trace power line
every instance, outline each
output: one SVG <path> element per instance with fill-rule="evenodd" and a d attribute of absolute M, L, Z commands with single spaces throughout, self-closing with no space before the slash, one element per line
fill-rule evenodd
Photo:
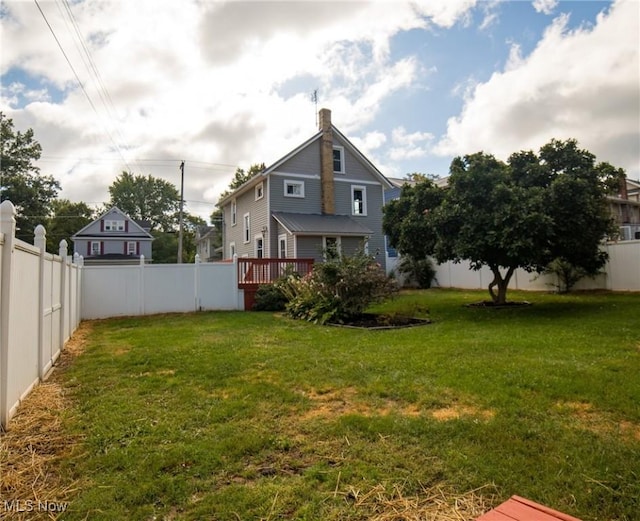
<path fill-rule="evenodd" d="M 74 67 L 46 16 L 37 0 L 33 0 L 56 42 L 65 59 L 72 71 L 81 89 L 94 112 L 99 119 L 101 119 L 99 114 L 92 100 L 79 77 L 78 73 Z M 131 168 L 124 157 L 120 148 L 107 128 L 105 126 L 104 130 L 120 156 L 123 162 L 131 172 Z"/>

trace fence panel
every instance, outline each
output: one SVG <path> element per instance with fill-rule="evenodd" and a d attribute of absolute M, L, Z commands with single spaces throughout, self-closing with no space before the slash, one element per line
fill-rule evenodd
<path fill-rule="evenodd" d="M 81 271 L 82 275 L 82 319 L 88 319 L 176 312 L 190 312 L 198 310 L 225 310 L 240 309 L 236 273 L 236 263 L 220 262 L 221 263 L 155 265 L 141 264 L 137 266 L 84 266 Z"/>
<path fill-rule="evenodd" d="M 70 266 L 66 256 L 66 242 L 61 243 L 61 251 L 65 252 L 63 257 L 44 252 L 46 237 L 44 227 L 38 226 L 35 231 L 35 247 L 15 238 L 15 209 L 9 201 L 3 201 L 0 207 L 0 427 L 7 427 L 20 402 L 40 379 L 44 378 L 62 349 L 64 343 L 79 324 L 77 311 L 73 320 L 69 315 L 73 309 L 79 310 L 78 299 L 79 291 L 66 297 L 66 283 L 68 271 L 74 272 L 78 284 L 80 273 L 77 266 Z M 70 325 L 68 331 L 63 330 L 66 322 Z"/>
<path fill-rule="evenodd" d="M 615 290 L 619 290 L 640 291 L 640 240 L 635 240 L 631 241 L 623 241 L 616 243 L 607 245 L 607 250 L 609 254 L 609 261 L 607 266 L 608 280 L 608 289 Z"/>
<path fill-rule="evenodd" d="M 585 277 L 576 284 L 575 290 L 607 289 L 617 291 L 640 291 L 640 241 L 633 240 L 607 244 L 603 247 L 609 255 L 609 260 L 604 269 L 604 273 L 593 278 Z M 468 262 L 464 261 L 456 264 L 451 262 L 436 265 L 436 286 L 443 287 L 453 287 L 467 289 L 486 289 L 494 276 L 486 266 L 477 272 L 470 269 Z M 557 284 L 557 279 L 552 275 L 539 275 L 519 269 L 515 272 L 510 284 L 510 288 L 515 289 L 542 291 L 552 290 Z"/>
<path fill-rule="evenodd" d="M 11 323 L 9 324 L 8 339 L 9 349 L 7 359 L 8 369 L 5 399 L 9 416 L 13 415 L 20 401 L 32 388 L 39 380 L 39 363 L 38 349 L 40 342 L 40 332 L 37 326 L 39 322 L 39 287 L 40 281 L 38 276 L 40 259 L 39 251 L 32 246 L 21 242 L 16 244 L 11 265 L 12 269 L 10 308 Z"/>
<path fill-rule="evenodd" d="M 205 263 L 198 265 L 198 274 L 199 280 L 198 289 L 198 309 L 205 310 L 230 310 L 241 309 L 243 303 L 239 300 L 236 273 L 236 264 L 229 262 Z"/>
<path fill-rule="evenodd" d="M 153 265 L 144 267 L 140 274 L 144 277 L 143 291 L 144 307 L 144 314 L 152 314 L 174 312 L 187 312 L 196 310 L 195 276 L 196 264 L 176 264 L 174 265 Z"/>

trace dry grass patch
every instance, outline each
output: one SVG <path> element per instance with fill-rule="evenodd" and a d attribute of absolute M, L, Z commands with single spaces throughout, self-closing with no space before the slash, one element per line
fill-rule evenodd
<path fill-rule="evenodd" d="M 350 486 L 346 497 L 353 500 L 357 508 L 371 513 L 367 518 L 371 521 L 471 521 L 491 509 L 496 500 L 495 486 L 489 485 L 461 494 L 457 493 L 449 487 L 438 485 L 430 487 L 423 486 L 419 494 L 405 494 L 402 485 L 397 484 L 391 485 L 379 484 L 365 492 Z"/>
<path fill-rule="evenodd" d="M 300 417 L 305 420 L 321 417 L 330 418 L 353 414 L 369 417 L 374 416 L 385 416 L 394 413 L 406 416 L 417 417 L 422 413 L 418 404 L 406 403 L 390 399 L 385 399 L 378 403 L 373 403 L 361 397 L 355 388 L 344 388 L 337 390 L 319 391 L 314 389 L 301 393 L 312 402 L 312 407 Z"/>
<path fill-rule="evenodd" d="M 70 406 L 61 384 L 60 369 L 68 366 L 75 357 L 84 350 L 86 339 L 91 331 L 91 323 L 84 322 L 67 343 L 47 380 L 36 386 L 20 405 L 16 414 L 10 422 L 8 431 L 0 434 L 0 498 L 6 502 L 14 502 L 14 510 L 7 509 L 7 504 L 0 512 L 0 518 L 21 519 L 53 518 L 45 511 L 38 512 L 40 503 L 48 502 L 63 507 L 77 491 L 77 483 L 67 481 L 56 472 L 55 463 L 61 459 L 69 456 L 78 440 L 63 430 L 62 414 Z M 26 512 L 16 512 L 15 506 L 21 505 L 25 508 Z M 29 505 L 34 509 L 29 512 Z"/>
<path fill-rule="evenodd" d="M 488 409 L 482 409 L 475 406 L 462 404 L 455 404 L 447 407 L 440 408 L 430 411 L 431 416 L 438 421 L 448 421 L 463 418 L 469 418 L 478 419 L 484 421 L 490 421 L 495 415 L 495 411 Z"/>
<path fill-rule="evenodd" d="M 618 435 L 627 440 L 631 440 L 640 441 L 640 426 L 636 423 L 626 420 L 617 420 L 613 418 L 608 414 L 602 411 L 598 411 L 591 403 L 583 402 L 559 402 L 556 406 L 560 412 L 568 412 L 572 419 L 578 423 L 579 427 L 599 435 Z"/>

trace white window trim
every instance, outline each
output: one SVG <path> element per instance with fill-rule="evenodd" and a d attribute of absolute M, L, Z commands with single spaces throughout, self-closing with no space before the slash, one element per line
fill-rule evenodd
<path fill-rule="evenodd" d="M 136 246 L 136 241 L 127 241 L 127 255 L 136 255 L 137 245 Z M 133 246 L 133 251 L 131 251 L 131 246 Z"/>
<path fill-rule="evenodd" d="M 254 237 L 254 257 L 259 259 L 258 254 L 258 241 L 262 241 L 262 258 L 266 258 L 265 251 L 265 244 L 266 242 L 264 237 L 261 233 L 259 234 L 255 234 Z"/>
<path fill-rule="evenodd" d="M 305 198 L 305 185 L 304 181 L 300 181 L 296 180 L 286 179 L 284 182 L 284 197 L 301 198 Z M 289 194 L 287 190 L 289 186 L 300 186 L 300 194 Z"/>
<path fill-rule="evenodd" d="M 287 258 L 287 236 L 286 234 L 282 234 L 278 236 L 278 258 Z M 284 256 L 285 257 L 281 256 L 282 251 L 281 247 L 283 240 L 284 242 Z"/>
<path fill-rule="evenodd" d="M 345 167 L 345 160 L 344 147 L 335 145 L 337 146 L 333 146 L 333 150 L 335 151 L 335 150 L 339 151 L 340 155 L 340 170 L 334 170 L 334 173 L 343 174 L 344 174 L 346 170 Z M 332 156 L 332 162 L 333 160 L 333 154 Z"/>
<path fill-rule="evenodd" d="M 250 234 L 251 226 L 250 217 L 250 213 L 245 213 L 243 216 L 243 242 L 246 244 L 250 243 L 251 233 Z"/>
<path fill-rule="evenodd" d="M 102 254 L 101 253 L 101 242 L 99 241 L 90 241 L 91 246 L 90 247 L 91 255 L 93 256 Z M 94 245 L 97 245 L 97 252 L 93 250 L 95 250 Z"/>
<path fill-rule="evenodd" d="M 232 226 L 236 226 L 237 222 L 237 202 L 234 198 L 231 202 L 231 224 Z"/>
<path fill-rule="evenodd" d="M 237 252 L 236 247 L 236 243 L 234 242 L 230 242 L 229 245 L 229 256 L 232 260 L 234 256 L 235 256 Z"/>
<path fill-rule="evenodd" d="M 367 195 L 366 186 L 356 185 L 351 185 L 351 212 L 352 216 L 367 216 Z M 362 192 L 362 213 L 357 213 L 355 210 L 355 191 L 358 190 Z"/>
<path fill-rule="evenodd" d="M 257 201 L 263 198 L 264 196 L 264 182 L 260 182 L 255 188 L 255 200 Z"/>

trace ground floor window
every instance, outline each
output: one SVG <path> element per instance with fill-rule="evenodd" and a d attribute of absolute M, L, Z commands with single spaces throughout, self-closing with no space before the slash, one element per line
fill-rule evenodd
<path fill-rule="evenodd" d="M 264 240 L 262 236 L 263 235 L 259 235 L 254 238 L 255 244 L 255 257 L 258 258 L 263 258 L 264 256 Z"/>
<path fill-rule="evenodd" d="M 324 256 L 326 260 L 334 259 L 340 257 L 341 247 L 341 241 L 339 236 L 324 236 L 323 239 L 323 246 Z"/>
<path fill-rule="evenodd" d="M 287 258 L 287 240 L 286 235 L 280 235 L 278 239 L 278 257 L 281 258 Z"/>

